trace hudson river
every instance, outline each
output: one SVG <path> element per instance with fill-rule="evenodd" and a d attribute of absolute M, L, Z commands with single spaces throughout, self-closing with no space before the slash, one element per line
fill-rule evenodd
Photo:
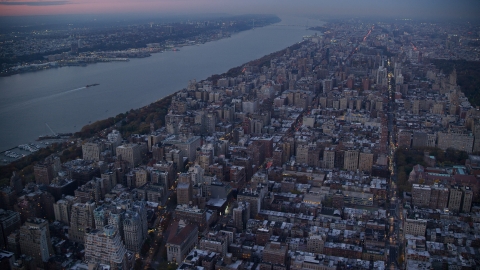
<path fill-rule="evenodd" d="M 0 78 L 0 151 L 33 141 L 40 135 L 52 134 L 45 124 L 46 122 L 56 133 L 77 131 L 88 123 L 107 118 L 129 110 L 139 108 L 186 87 L 190 79 L 202 80 L 214 74 L 221 74 L 232 68 L 282 49 L 301 41 L 304 35 L 313 35 L 315 31 L 306 30 L 307 19 L 282 18 L 281 23 L 234 34 L 228 38 L 195 46 L 183 47 L 178 51 L 171 51 L 154 54 L 150 57 L 122 62 L 99 63 L 81 67 L 67 67 L 20 74 Z M 322 24 L 309 20 L 309 27 Z M 97 86 L 85 88 L 90 84 L 100 84 Z"/>

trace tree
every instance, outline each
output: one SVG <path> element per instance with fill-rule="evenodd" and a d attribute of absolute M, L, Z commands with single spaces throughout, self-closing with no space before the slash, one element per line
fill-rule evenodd
<path fill-rule="evenodd" d="M 0 180 L 0 187 L 7 186 L 9 185 L 10 181 L 8 178 L 4 178 Z"/>
<path fill-rule="evenodd" d="M 176 270 L 178 266 L 176 263 L 170 263 L 166 261 L 164 261 L 160 263 L 157 269 L 162 270 Z"/>
<path fill-rule="evenodd" d="M 135 261 L 134 266 L 134 270 L 141 270 L 143 267 L 143 263 L 141 258 L 137 258 Z"/>

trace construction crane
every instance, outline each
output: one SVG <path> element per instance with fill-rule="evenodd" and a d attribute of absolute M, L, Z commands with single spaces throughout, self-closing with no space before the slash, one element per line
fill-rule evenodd
<path fill-rule="evenodd" d="M 54 135 L 54 136 L 58 136 L 59 135 L 55 132 L 53 130 L 48 124 L 49 123 L 45 123 L 45 124 L 48 128 Z"/>

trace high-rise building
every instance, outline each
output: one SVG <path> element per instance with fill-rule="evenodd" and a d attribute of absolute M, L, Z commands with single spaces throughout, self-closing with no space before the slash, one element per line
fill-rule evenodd
<path fill-rule="evenodd" d="M 198 225 L 200 231 L 202 231 L 206 228 L 208 227 L 210 220 L 207 219 L 207 211 L 205 208 L 201 209 L 196 206 L 192 207 L 186 206 L 188 205 L 177 205 L 175 212 L 175 218 L 178 220 L 184 220 L 184 221 L 193 223 L 197 225 Z"/>
<path fill-rule="evenodd" d="M 261 203 L 263 199 L 264 195 L 261 189 L 256 189 L 252 190 L 248 189 L 244 189 L 239 192 L 237 196 L 237 200 L 240 202 L 245 201 L 243 202 L 248 202 L 250 206 L 250 218 L 256 218 L 256 217 L 260 211 L 261 207 Z"/>
<path fill-rule="evenodd" d="M 0 248 L 5 248 L 7 245 L 8 241 L 8 237 L 12 232 L 20 227 L 21 224 L 20 213 L 9 210 L 0 209 L 0 238 L 1 236 L 0 243 Z"/>
<path fill-rule="evenodd" d="M 174 223 L 169 226 L 169 236 L 167 240 L 166 246 L 167 250 L 167 260 L 170 262 L 174 262 L 181 263 L 186 256 L 195 246 L 198 242 L 198 227 L 193 224 L 186 224 L 182 221 L 174 221 Z"/>
<path fill-rule="evenodd" d="M 148 134 L 148 139 L 147 143 L 148 145 L 148 149 L 151 153 L 154 146 L 159 143 L 160 143 L 163 138 L 163 135 L 162 137 L 161 133 L 152 132 L 149 136 Z"/>
<path fill-rule="evenodd" d="M 354 171 L 357 170 L 359 161 L 359 152 L 355 150 L 349 150 L 344 152 L 344 164 L 343 168 L 350 171 Z"/>
<path fill-rule="evenodd" d="M 54 176 L 53 164 L 51 164 L 47 163 L 47 164 L 42 163 L 38 163 L 34 166 L 34 170 L 35 180 L 37 184 L 40 184 L 49 185 L 52 180 L 53 180 Z"/>
<path fill-rule="evenodd" d="M 123 222 L 123 226 L 125 243 L 126 248 L 131 251 L 136 253 L 140 252 L 142 246 L 147 234 L 147 231 L 143 232 L 143 223 L 147 224 L 147 221 L 143 219 L 143 217 L 137 212 L 129 210 L 125 213 L 125 218 Z"/>
<path fill-rule="evenodd" d="M 178 183 L 177 188 L 177 202 L 178 204 L 182 204 L 189 205 L 192 200 L 192 184 L 190 183 Z"/>
<path fill-rule="evenodd" d="M 71 214 L 70 224 L 69 235 L 70 240 L 80 243 L 84 243 L 84 237 L 87 229 L 91 229 L 95 228 L 95 224 L 94 219 L 93 212 L 95 208 L 95 202 L 89 202 L 85 203 L 76 203 L 72 205 Z"/>
<path fill-rule="evenodd" d="M 99 161 L 100 159 L 101 152 L 105 151 L 104 150 L 104 146 L 103 143 L 99 142 L 88 142 L 82 145 L 82 155 L 84 160 L 90 160 Z"/>
<path fill-rule="evenodd" d="M 61 162 L 59 157 L 53 155 L 48 157 L 42 162 L 37 163 L 34 167 L 34 171 L 35 179 L 36 183 L 39 184 L 49 185 L 53 179 L 60 169 L 61 167 Z"/>
<path fill-rule="evenodd" d="M 116 130 L 112 130 L 112 132 L 107 135 L 107 137 L 106 148 L 111 150 L 114 155 L 116 155 L 116 148 L 121 145 L 122 141 L 122 138 L 120 132 Z"/>
<path fill-rule="evenodd" d="M 173 145 L 180 150 L 180 156 L 183 157 L 187 157 L 189 161 L 194 161 L 196 157 L 196 153 L 197 149 L 201 146 L 201 137 L 199 136 L 187 136 L 184 135 L 180 136 L 174 136 L 170 137 L 163 141 L 163 144 L 168 145 Z"/>
<path fill-rule="evenodd" d="M 208 153 L 202 152 L 198 154 L 196 161 L 204 170 L 207 170 L 209 166 L 213 163 L 213 157 L 211 153 Z"/>
<path fill-rule="evenodd" d="M 365 78 L 361 80 L 363 81 L 362 82 L 363 90 L 370 90 L 370 80 L 369 78 Z M 360 109 L 358 106 L 357 109 Z"/>
<path fill-rule="evenodd" d="M 131 167 L 134 167 L 138 165 L 141 161 L 141 148 L 142 148 L 140 144 L 123 144 L 125 145 L 121 145 L 116 148 L 116 154 L 117 156 L 121 156 L 121 159 L 127 161 Z"/>
<path fill-rule="evenodd" d="M 307 144 L 303 144 L 296 147 L 296 162 L 300 164 L 308 164 L 308 153 L 309 147 Z"/>
<path fill-rule="evenodd" d="M 288 248 L 286 245 L 283 245 L 279 242 L 270 242 L 265 245 L 262 256 L 262 262 L 270 263 L 274 265 L 285 265 L 287 256 Z"/>
<path fill-rule="evenodd" d="M 232 185 L 237 186 L 241 186 L 245 183 L 246 179 L 246 176 L 245 167 L 241 166 L 231 166 L 230 169 L 230 181 Z"/>
<path fill-rule="evenodd" d="M 474 145 L 474 137 L 470 132 L 465 129 L 461 129 L 455 130 L 452 129 L 447 132 L 438 132 L 438 143 L 437 141 L 438 148 L 445 150 L 448 148 L 452 148 L 470 153 L 472 152 Z"/>
<path fill-rule="evenodd" d="M 382 64 L 379 68 L 377 72 L 377 76 L 376 83 L 377 85 L 386 86 L 388 84 L 387 75 L 388 73 L 386 68 Z"/>
<path fill-rule="evenodd" d="M 18 194 L 12 187 L 6 186 L 0 189 L 0 205 L 2 205 L 2 208 L 8 210 L 12 210 L 17 200 L 17 194 Z"/>
<path fill-rule="evenodd" d="M 28 219 L 20 229 L 20 248 L 22 253 L 34 258 L 35 264 L 38 268 L 44 268 L 44 262 L 47 262 L 53 254 L 53 249 L 51 243 L 49 228 L 49 224 L 46 220 L 38 218 Z"/>
<path fill-rule="evenodd" d="M 344 195 L 342 191 L 341 190 L 337 190 L 333 195 L 332 193 L 332 204 L 333 208 L 338 209 L 343 209 L 344 205 Z"/>
<path fill-rule="evenodd" d="M 139 200 L 142 200 L 151 202 L 162 203 L 162 199 L 165 195 L 165 189 L 164 187 L 157 184 L 147 184 L 142 187 L 134 189 L 134 191 L 137 195 Z"/>
<path fill-rule="evenodd" d="M 140 187 L 146 184 L 147 183 L 149 178 L 148 175 L 147 171 L 144 169 L 139 169 L 135 170 L 135 187 Z"/>
<path fill-rule="evenodd" d="M 41 191 L 42 190 L 38 190 L 22 196 L 18 198 L 17 203 L 14 207 L 14 210 L 20 213 L 22 221 L 27 221 L 25 219 L 39 217 L 37 218 L 51 219 L 53 220 L 55 218 L 53 206 L 55 199 L 50 193 Z"/>
<path fill-rule="evenodd" d="M 89 264 L 102 264 L 109 265 L 111 269 L 124 270 L 129 268 L 127 260 L 127 250 L 121 239 L 119 232 L 113 225 L 107 225 L 102 228 L 89 231 L 85 236 L 85 261 Z"/>
<path fill-rule="evenodd" d="M 227 235 L 223 233 L 209 233 L 208 235 L 200 240 L 199 245 L 201 250 L 206 250 L 215 252 L 220 254 L 223 255 L 227 254 L 228 250 L 229 241 Z"/>
<path fill-rule="evenodd" d="M 10 187 L 13 193 L 13 191 L 17 194 L 21 193 L 23 189 L 22 177 L 19 176 L 16 172 L 12 172 L 12 175 L 10 179 Z M 4 186 L 4 188 L 3 191 L 5 188 Z"/>
<path fill-rule="evenodd" d="M 250 217 L 250 203 L 248 202 L 242 201 L 241 203 L 240 201 L 238 207 L 234 208 L 233 211 L 233 217 L 234 225 L 239 231 L 243 231 L 245 228 L 246 223 Z"/>
<path fill-rule="evenodd" d="M 410 234 L 416 236 L 425 236 L 427 223 L 427 220 L 421 219 L 412 219 L 406 218 L 404 224 L 404 233 L 406 234 Z"/>
<path fill-rule="evenodd" d="M 85 203 L 93 200 L 94 201 L 98 203 L 102 200 L 103 200 L 102 193 L 102 189 L 101 184 L 102 186 L 101 178 L 98 182 L 96 178 L 79 187 L 74 192 L 75 196 L 81 203 Z"/>
<path fill-rule="evenodd" d="M 443 210 L 443 209 L 447 208 L 448 204 L 449 193 L 449 189 L 443 186 L 437 185 L 432 185 L 431 188 L 430 203 L 429 208 L 434 209 L 439 209 Z"/>
<path fill-rule="evenodd" d="M 20 247 L 20 234 L 19 230 L 16 230 L 8 235 L 6 245 L 6 250 L 7 250 L 14 253 L 16 257 L 20 256 L 21 252 Z"/>
<path fill-rule="evenodd" d="M 245 210 L 241 207 L 238 207 L 233 209 L 233 217 L 234 225 L 238 230 L 242 231 L 244 226 L 243 219 L 243 210 Z"/>
<path fill-rule="evenodd" d="M 331 79 L 325 79 L 325 81 L 324 79 L 322 83 L 323 85 L 323 93 L 325 93 L 330 92 L 333 88 L 333 83 Z"/>
<path fill-rule="evenodd" d="M 110 190 L 116 186 L 118 182 L 117 181 L 117 176 L 115 172 L 108 171 L 110 172 L 101 173 L 101 178 L 103 181 L 104 186 L 102 186 L 102 190 L 103 194 L 110 192 Z"/>
<path fill-rule="evenodd" d="M 126 211 L 123 222 L 123 233 L 122 233 L 126 248 L 130 251 L 139 253 L 142 246 L 148 235 L 148 226 L 146 205 L 144 201 L 134 201 L 129 207 Z"/>
<path fill-rule="evenodd" d="M 208 112 L 205 116 L 205 124 L 206 132 L 209 134 L 211 134 L 215 132 L 215 127 L 217 123 L 217 116 L 215 112 Z M 194 160 L 190 158 L 189 158 L 189 160 Z"/>
<path fill-rule="evenodd" d="M 430 205 L 431 201 L 431 190 L 430 186 L 416 184 L 412 184 L 412 201 L 414 206 L 421 207 L 427 207 Z"/>
<path fill-rule="evenodd" d="M 117 230 L 127 249 L 133 252 L 138 253 L 146 238 L 148 233 L 147 228 L 148 223 L 147 218 L 147 213 L 145 203 L 144 201 L 134 201 L 119 199 L 115 200 L 97 207 L 93 212 L 93 216 L 95 225 L 95 228 L 102 228 L 106 225 L 111 225 Z"/>
<path fill-rule="evenodd" d="M 267 227 L 265 228 L 261 227 L 256 230 L 256 239 L 255 237 L 256 242 L 254 242 L 258 245 L 265 246 L 266 244 L 270 239 L 273 233 L 272 229 Z"/>
<path fill-rule="evenodd" d="M 323 167 L 329 169 L 333 169 L 335 165 L 335 152 L 333 149 L 327 148 L 324 150 L 323 157 Z"/>
<path fill-rule="evenodd" d="M 75 203 L 75 197 L 68 195 L 61 199 L 59 200 L 55 203 L 53 205 L 55 216 L 55 220 L 56 220 L 63 223 L 68 224 L 70 223 L 70 218 L 72 205 Z"/>
<path fill-rule="evenodd" d="M 448 207 L 448 209 L 453 212 L 460 212 L 462 200 L 462 193 L 463 193 L 460 187 L 460 186 L 455 185 L 450 188 Z"/>
<path fill-rule="evenodd" d="M 106 225 L 110 225 L 114 226 L 119 233 L 123 240 L 123 223 L 126 209 L 125 205 L 108 204 L 104 204 L 94 209 L 93 213 L 95 225 L 96 228 L 101 228 Z"/>
<path fill-rule="evenodd" d="M 467 186 L 463 186 L 465 187 L 462 187 L 463 194 L 462 205 L 461 211 L 464 213 L 469 213 L 471 210 L 472 201 L 473 197 L 473 192 L 471 188 Z"/>
<path fill-rule="evenodd" d="M 362 152 L 359 154 L 358 169 L 362 171 L 366 171 L 370 172 L 372 169 L 374 156 L 373 153 Z"/>
<path fill-rule="evenodd" d="M 324 251 L 324 244 L 325 242 L 321 235 L 312 235 L 314 236 L 310 236 L 307 240 L 307 251 L 313 253 L 323 253 Z"/>

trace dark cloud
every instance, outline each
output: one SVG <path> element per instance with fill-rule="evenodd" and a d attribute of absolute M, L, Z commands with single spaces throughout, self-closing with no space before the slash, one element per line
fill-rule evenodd
<path fill-rule="evenodd" d="M 16 5 L 35 6 L 45 6 L 62 5 L 67 4 L 70 2 L 68 1 L 32 1 L 28 2 L 18 1 L 0 1 L 0 5 Z"/>

